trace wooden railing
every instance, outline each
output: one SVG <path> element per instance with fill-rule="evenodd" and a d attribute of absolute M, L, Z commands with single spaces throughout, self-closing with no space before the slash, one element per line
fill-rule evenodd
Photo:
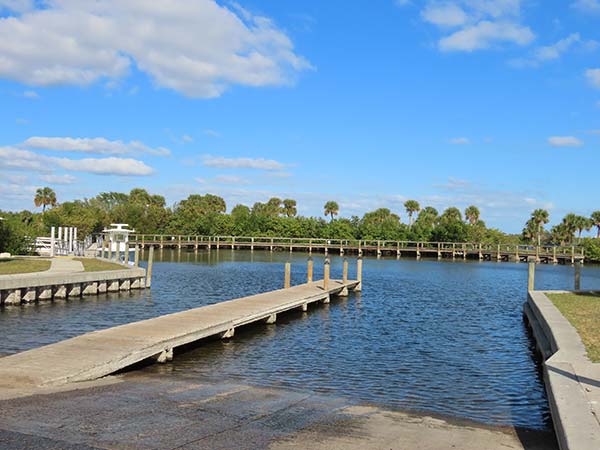
<path fill-rule="evenodd" d="M 512 255 L 518 258 L 530 257 L 543 258 L 570 258 L 579 260 L 584 258 L 584 251 L 582 247 L 574 246 L 554 246 L 546 245 L 540 246 L 513 244 L 499 244 L 458 242 L 396 241 L 388 240 L 304 238 L 295 238 L 260 236 L 218 236 L 184 235 L 133 234 L 130 237 L 130 243 L 144 246 L 151 245 L 163 247 L 173 247 L 244 248 L 259 248 L 318 249 L 352 251 L 365 251 L 381 253 L 396 253 L 409 252 L 418 254 L 422 252 L 456 256 L 465 255 Z"/>

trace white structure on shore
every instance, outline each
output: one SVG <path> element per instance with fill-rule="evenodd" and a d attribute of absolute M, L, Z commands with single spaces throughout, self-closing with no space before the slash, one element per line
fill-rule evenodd
<path fill-rule="evenodd" d="M 83 256 L 84 246 L 83 242 L 78 241 L 78 231 L 77 227 L 51 227 L 51 237 L 38 237 L 35 241 L 35 252 L 42 256 L 64 256 L 68 255 Z"/>
<path fill-rule="evenodd" d="M 103 231 L 104 238 L 109 241 L 106 243 L 102 243 L 99 247 L 101 254 L 105 248 L 109 250 L 109 254 L 113 255 L 124 255 L 128 260 L 129 253 L 131 250 L 129 247 L 129 237 L 130 233 L 135 233 L 134 229 L 128 229 L 129 224 L 110 224 L 111 228 L 105 228 Z"/>

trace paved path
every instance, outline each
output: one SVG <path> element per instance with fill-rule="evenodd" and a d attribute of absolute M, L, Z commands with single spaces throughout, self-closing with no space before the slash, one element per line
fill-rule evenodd
<path fill-rule="evenodd" d="M 328 290 L 323 290 L 323 281 L 310 283 L 211 305 L 90 333 L 50 345 L 9 356 L 0 359 L 0 397 L 8 391 L 17 392 L 39 386 L 58 385 L 70 382 L 93 380 L 105 376 L 149 358 L 156 358 L 160 363 L 172 358 L 174 348 L 214 335 L 220 335 L 225 338 L 233 336 L 235 328 L 259 321 L 275 322 L 277 314 L 297 308 L 306 309 L 311 302 L 329 301 L 330 295 L 343 294 L 358 285 L 357 281 L 346 282 L 331 280 Z"/>
<path fill-rule="evenodd" d="M 53 273 L 64 273 L 83 272 L 84 268 L 83 264 L 79 261 L 69 258 L 60 258 L 53 258 L 51 261 L 51 268 L 46 272 Z"/>

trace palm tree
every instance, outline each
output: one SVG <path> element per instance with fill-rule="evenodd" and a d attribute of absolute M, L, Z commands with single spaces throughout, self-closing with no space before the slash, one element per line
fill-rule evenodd
<path fill-rule="evenodd" d="M 328 201 L 324 206 L 324 215 L 327 216 L 331 216 L 331 221 L 333 221 L 335 215 L 338 215 L 339 211 L 339 206 L 337 202 L 333 201 Z"/>
<path fill-rule="evenodd" d="M 294 217 L 297 213 L 297 204 L 296 200 L 290 199 L 284 199 L 283 202 L 283 210 L 287 217 Z"/>
<path fill-rule="evenodd" d="M 564 232 L 569 235 L 569 241 L 571 242 L 575 233 L 577 230 L 577 215 L 573 213 L 568 213 L 563 219 L 562 224 L 564 227 Z"/>
<path fill-rule="evenodd" d="M 56 206 L 57 202 L 56 195 L 54 191 L 49 187 L 45 187 L 43 188 L 39 188 L 36 190 L 36 194 L 34 198 L 34 203 L 36 207 L 42 206 L 43 212 L 45 212 L 46 206 L 50 205 L 51 207 Z"/>
<path fill-rule="evenodd" d="M 586 231 L 591 229 L 593 225 L 591 220 L 586 217 L 577 215 L 579 216 L 576 216 L 574 221 L 574 225 L 578 233 L 578 239 L 580 242 L 581 238 L 581 234 L 585 229 Z"/>
<path fill-rule="evenodd" d="M 522 237 L 527 241 L 535 242 L 536 235 L 538 235 L 538 226 L 532 217 L 526 223 L 526 225 L 522 232 Z"/>
<path fill-rule="evenodd" d="M 597 238 L 600 238 L 600 211 L 596 211 L 591 214 L 591 220 L 593 224 L 593 226 L 596 226 L 597 228 Z"/>
<path fill-rule="evenodd" d="M 465 210 L 465 216 L 468 221 L 471 225 L 475 225 L 479 220 L 480 216 L 480 212 L 478 208 L 474 205 L 467 207 Z"/>
<path fill-rule="evenodd" d="M 408 214 L 409 218 L 409 227 L 412 227 L 413 221 L 413 214 L 416 212 L 420 211 L 420 204 L 415 200 L 407 200 L 404 204 L 404 206 Z"/>
<path fill-rule="evenodd" d="M 549 222 L 549 214 L 547 210 L 541 209 L 537 209 L 532 212 L 531 219 L 536 226 L 537 238 L 537 242 L 538 248 L 541 244 L 541 238 L 543 226 Z"/>

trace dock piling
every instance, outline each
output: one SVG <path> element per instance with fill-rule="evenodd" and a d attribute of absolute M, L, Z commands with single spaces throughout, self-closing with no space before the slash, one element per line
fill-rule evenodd
<path fill-rule="evenodd" d="M 135 267 L 139 267 L 139 246 L 136 244 L 134 248 L 134 265 Z"/>
<path fill-rule="evenodd" d="M 578 291 L 579 290 L 581 289 L 581 265 L 579 262 L 575 263 L 574 282 L 574 290 Z"/>
<path fill-rule="evenodd" d="M 152 273 L 153 263 L 154 251 L 154 247 L 152 244 L 149 249 L 148 265 L 147 269 L 146 280 L 146 288 L 150 288 L 151 286 Z"/>
<path fill-rule="evenodd" d="M 532 291 L 534 290 L 535 282 L 535 262 L 530 262 L 528 268 L 528 291 Z"/>
<path fill-rule="evenodd" d="M 346 283 L 347 283 L 348 279 L 348 262 L 347 258 L 344 258 L 343 265 L 343 282 Z"/>
<path fill-rule="evenodd" d="M 291 263 L 286 261 L 285 266 L 284 284 L 284 288 L 287 289 L 291 287 Z"/>
<path fill-rule="evenodd" d="M 312 283 L 313 281 L 313 268 L 314 264 L 312 256 L 309 256 L 307 264 L 307 283 Z"/>
<path fill-rule="evenodd" d="M 363 261 L 362 256 L 359 256 L 357 260 L 357 279 L 358 283 L 356 287 L 354 289 L 355 292 L 359 292 L 362 291 L 362 273 Z"/>
<path fill-rule="evenodd" d="M 324 275 L 323 286 L 324 290 L 328 290 L 329 289 L 330 271 L 330 261 L 328 257 L 325 259 L 324 266 Z"/>

